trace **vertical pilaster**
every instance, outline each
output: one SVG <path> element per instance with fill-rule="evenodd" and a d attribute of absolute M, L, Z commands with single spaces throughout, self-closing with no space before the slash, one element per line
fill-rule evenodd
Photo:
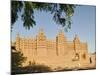
<path fill-rule="evenodd" d="M 59 55 L 63 56 L 65 54 L 66 46 L 67 46 L 66 42 L 67 44 L 66 39 L 63 32 L 61 31 L 60 31 L 56 39 L 56 44 L 57 48 L 56 46 L 57 51 L 57 55 Z"/>
<path fill-rule="evenodd" d="M 20 48 L 20 38 L 19 34 L 17 34 L 16 39 L 16 50 L 18 50 L 19 52 Z"/>
<path fill-rule="evenodd" d="M 46 56 L 47 55 L 47 51 L 46 40 L 46 36 L 44 34 L 43 30 L 41 29 L 37 37 L 37 55 L 42 56 Z"/>

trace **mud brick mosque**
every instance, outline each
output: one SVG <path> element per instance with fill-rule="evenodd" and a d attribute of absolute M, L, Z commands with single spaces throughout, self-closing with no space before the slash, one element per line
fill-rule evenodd
<path fill-rule="evenodd" d="M 66 38 L 63 31 L 59 31 L 59 32 L 55 39 L 52 40 L 47 38 L 47 36 L 45 34 L 43 29 L 40 29 L 37 36 L 33 38 L 34 37 L 30 38 L 24 38 L 22 37 L 18 34 L 16 37 L 16 50 L 18 50 L 22 52 L 25 57 L 27 57 L 27 59 L 25 63 L 23 63 L 23 66 L 25 66 L 29 65 L 29 63 L 41 64 L 46 65 L 52 68 L 52 69 L 60 67 L 61 68 L 67 68 L 65 67 L 69 68 L 80 67 L 85 67 L 89 66 L 90 62 L 89 59 L 88 46 L 86 42 L 81 42 L 80 38 L 76 35 L 75 36 L 73 40 L 71 41 L 69 41 L 67 37 Z"/>

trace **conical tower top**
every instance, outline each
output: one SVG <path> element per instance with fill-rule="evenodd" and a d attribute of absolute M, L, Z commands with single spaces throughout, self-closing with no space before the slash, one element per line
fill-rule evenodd
<path fill-rule="evenodd" d="M 17 33 L 17 37 L 20 37 L 20 35 L 21 34 Z"/>
<path fill-rule="evenodd" d="M 61 29 L 60 28 L 59 33 L 62 33 L 64 31 Z"/>
<path fill-rule="evenodd" d="M 37 35 L 37 39 L 43 40 L 47 39 L 46 38 L 43 28 L 40 28 L 39 30 L 39 34 Z"/>
<path fill-rule="evenodd" d="M 42 28 L 39 29 L 40 32 L 44 32 L 44 29 Z"/>
<path fill-rule="evenodd" d="M 75 35 L 74 41 L 79 42 L 80 42 L 79 36 L 76 34 Z"/>
<path fill-rule="evenodd" d="M 39 28 L 39 36 L 44 36 L 45 34 L 44 33 L 44 29 L 43 28 Z"/>
<path fill-rule="evenodd" d="M 78 35 L 76 33 L 75 35 L 75 39 L 79 39 Z"/>
<path fill-rule="evenodd" d="M 64 37 L 64 33 L 62 29 L 59 30 L 59 35 L 63 35 Z"/>

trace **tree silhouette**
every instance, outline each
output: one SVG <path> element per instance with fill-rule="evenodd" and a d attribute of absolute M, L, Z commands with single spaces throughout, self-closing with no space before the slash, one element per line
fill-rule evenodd
<path fill-rule="evenodd" d="M 26 1 L 11 1 L 11 26 L 12 28 L 15 22 L 16 22 L 20 15 L 21 17 L 21 18 L 23 21 L 23 25 L 26 29 L 30 29 L 30 27 L 34 27 L 32 26 L 36 25 L 36 21 L 34 20 L 35 16 L 34 18 L 34 12 L 35 10 L 38 11 L 50 12 L 53 16 L 53 18 L 52 18 L 54 21 L 55 22 L 59 25 L 62 25 L 60 26 L 67 28 L 65 29 L 70 29 L 71 27 L 71 22 L 72 24 L 71 17 L 73 16 L 74 12 L 74 10 L 76 6 L 71 4 L 64 4 L 50 3 L 41 3 L 37 2 L 39 3 L 35 2 L 32 2 L 28 1 L 30 2 Z"/>
<path fill-rule="evenodd" d="M 22 62 L 23 64 L 26 59 L 27 58 L 23 56 L 23 52 L 22 54 L 21 52 L 16 50 L 14 46 L 12 46 L 11 49 L 11 57 L 12 61 L 11 59 L 11 64 L 12 68 L 11 66 L 12 71 L 17 71 L 15 70 L 19 67 L 22 67 Z"/>
<path fill-rule="evenodd" d="M 26 58 L 22 56 L 24 55 L 20 52 L 18 51 L 16 52 L 12 52 L 12 66 L 14 67 L 18 67 L 22 66 L 22 64 L 25 60 Z"/>

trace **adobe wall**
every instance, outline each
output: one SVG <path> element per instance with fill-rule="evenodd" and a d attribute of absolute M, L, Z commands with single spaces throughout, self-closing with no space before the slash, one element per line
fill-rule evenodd
<path fill-rule="evenodd" d="M 75 37 L 73 41 L 68 41 L 62 32 L 60 32 L 56 38 L 56 40 L 52 40 L 46 39 L 46 37 L 43 32 L 40 32 L 35 39 L 33 38 L 29 39 L 28 37 L 27 39 L 23 38 L 17 36 L 16 41 L 16 49 L 21 51 L 24 55 L 26 58 L 27 56 L 27 61 L 22 65 L 25 66 L 29 65 L 30 61 L 32 63 L 43 64 L 47 65 L 53 68 L 62 67 L 62 68 L 66 67 L 70 68 L 75 67 L 86 67 L 89 63 L 89 59 L 88 48 L 86 43 L 81 42 L 78 36 Z"/>

